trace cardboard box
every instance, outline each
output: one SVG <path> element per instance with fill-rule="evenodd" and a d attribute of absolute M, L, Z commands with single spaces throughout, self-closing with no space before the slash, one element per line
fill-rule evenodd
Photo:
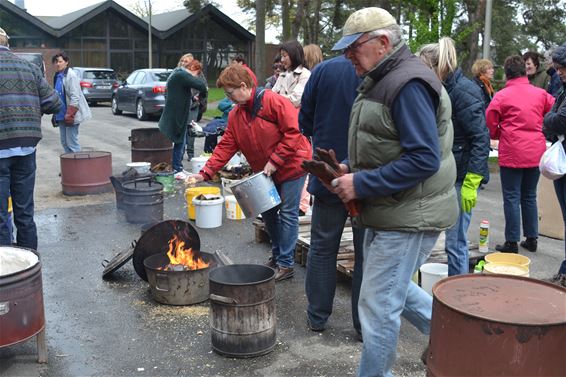
<path fill-rule="evenodd" d="M 539 181 L 537 195 L 537 200 L 539 220 L 539 234 L 549 237 L 564 240 L 564 222 L 562 216 L 561 210 L 554 188 L 553 181 L 548 179 L 541 175 Z"/>

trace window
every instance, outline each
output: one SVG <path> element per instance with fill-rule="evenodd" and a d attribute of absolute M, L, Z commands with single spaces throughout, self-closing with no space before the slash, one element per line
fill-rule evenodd
<path fill-rule="evenodd" d="M 115 72 L 109 71 L 85 71 L 84 74 L 83 78 L 88 79 L 100 79 L 115 80 L 116 76 Z"/>
<path fill-rule="evenodd" d="M 140 72 L 138 71 L 134 71 L 126 80 L 126 81 L 128 85 L 132 85 L 135 81 L 137 77 Z"/>
<path fill-rule="evenodd" d="M 135 78 L 133 82 L 133 85 L 141 85 L 145 83 L 146 81 L 146 73 L 144 72 L 139 72 L 137 76 Z"/>
<path fill-rule="evenodd" d="M 152 78 L 153 81 L 166 82 L 168 78 L 171 73 L 171 71 L 164 71 L 162 72 L 154 72 L 151 74 Z"/>

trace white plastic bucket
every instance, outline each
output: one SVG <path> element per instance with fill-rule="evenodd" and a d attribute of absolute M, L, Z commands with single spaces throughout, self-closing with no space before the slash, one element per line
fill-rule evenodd
<path fill-rule="evenodd" d="M 197 199 L 200 197 L 195 197 L 192 202 L 195 208 L 196 226 L 200 228 L 214 228 L 222 225 L 222 218 L 224 198 L 220 196 L 208 196 L 209 199 Z"/>
<path fill-rule="evenodd" d="M 425 263 L 420 267 L 421 279 L 421 287 L 428 293 L 432 296 L 432 288 L 435 283 L 448 276 L 448 265 L 440 263 Z"/>
<path fill-rule="evenodd" d="M 235 220 L 239 220 L 244 219 L 246 218 L 243 212 L 236 199 L 234 195 L 230 195 L 225 197 L 226 218 L 228 219 Z"/>
<path fill-rule="evenodd" d="M 196 174 L 197 173 L 203 168 L 207 161 L 208 161 L 209 157 L 193 157 L 191 160 L 191 169 L 192 173 Z"/>

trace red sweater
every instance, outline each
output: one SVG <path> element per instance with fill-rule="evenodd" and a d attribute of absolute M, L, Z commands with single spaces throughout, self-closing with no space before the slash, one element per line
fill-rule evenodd
<path fill-rule="evenodd" d="M 543 116 L 549 111 L 554 103 L 554 97 L 545 91 L 530 84 L 526 76 L 508 80 L 504 88 L 495 94 L 487 109 L 486 120 L 491 139 L 499 139 L 498 161 L 500 166 L 512 168 L 527 168 L 538 167 L 540 159 L 546 148 L 546 141 L 542 131 Z"/>
<path fill-rule="evenodd" d="M 303 160 L 311 158 L 310 143 L 300 132 L 298 126 L 298 113 L 289 100 L 269 90 L 265 90 L 262 101 L 262 106 L 255 118 L 251 120 L 251 110 L 256 93 L 254 88 L 250 101 L 245 105 L 238 105 L 229 113 L 228 125 L 220 142 L 216 147 L 212 156 L 200 172 L 208 180 L 223 167 L 238 150 L 243 153 L 254 172 L 262 172 L 268 160 L 278 169 L 273 175 L 274 182 L 279 183 L 298 178 L 306 174 L 300 167 Z"/>

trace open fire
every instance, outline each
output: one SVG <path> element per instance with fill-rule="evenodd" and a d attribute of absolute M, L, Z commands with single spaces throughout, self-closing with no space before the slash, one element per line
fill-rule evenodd
<path fill-rule="evenodd" d="M 205 262 L 202 257 L 198 252 L 192 250 L 191 248 L 185 249 L 185 242 L 180 239 L 177 235 L 173 234 L 172 238 L 168 241 L 169 247 L 167 254 L 170 263 L 159 269 L 167 271 L 185 271 L 203 269 L 209 267 L 210 263 Z"/>

